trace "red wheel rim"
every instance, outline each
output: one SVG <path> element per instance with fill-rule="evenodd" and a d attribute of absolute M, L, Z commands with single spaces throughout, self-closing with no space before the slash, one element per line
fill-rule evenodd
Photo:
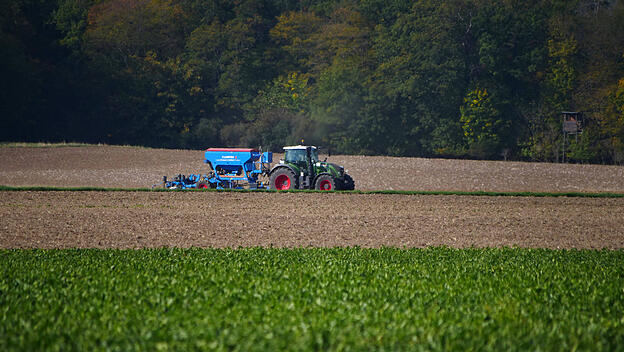
<path fill-rule="evenodd" d="M 320 183 L 320 189 L 323 190 L 331 190 L 332 188 L 331 182 L 328 180 L 322 180 Z"/>
<path fill-rule="evenodd" d="M 198 187 L 198 188 L 203 189 L 208 189 L 208 185 L 206 184 L 200 184 Z"/>
<path fill-rule="evenodd" d="M 275 180 L 275 188 L 278 190 L 286 190 L 290 189 L 290 178 L 286 175 L 281 174 L 283 175 L 278 175 Z"/>

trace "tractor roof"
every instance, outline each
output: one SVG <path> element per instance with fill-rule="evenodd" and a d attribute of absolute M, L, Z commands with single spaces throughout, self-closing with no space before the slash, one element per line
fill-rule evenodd
<path fill-rule="evenodd" d="M 317 147 L 313 146 L 308 146 L 299 145 L 295 146 L 289 146 L 282 148 L 285 150 L 296 150 L 301 149 L 305 150 L 306 148 L 311 147 L 313 149 L 317 149 Z"/>

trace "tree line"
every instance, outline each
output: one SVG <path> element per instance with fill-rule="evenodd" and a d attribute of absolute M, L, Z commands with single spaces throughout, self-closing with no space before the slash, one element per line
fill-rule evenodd
<path fill-rule="evenodd" d="M 0 139 L 7 141 L 79 141 L 175 148 L 204 148 L 210 146 L 245 146 L 276 150 L 304 139 L 307 144 L 320 144 L 336 153 L 433 157 L 508 158 L 544 161 L 572 160 L 577 162 L 624 163 L 624 2 L 615 0 L 193 0 L 13 0 L 0 3 L 0 111 L 3 121 Z M 564 140 L 561 111 L 581 111 L 585 119 L 583 133 Z"/>

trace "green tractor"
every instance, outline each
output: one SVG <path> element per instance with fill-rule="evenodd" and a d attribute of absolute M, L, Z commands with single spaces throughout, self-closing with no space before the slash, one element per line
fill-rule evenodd
<path fill-rule="evenodd" d="M 299 189 L 334 190 L 354 190 L 355 186 L 354 181 L 344 170 L 342 166 L 324 161 L 319 160 L 317 147 L 299 145 L 295 146 L 284 147 L 285 154 L 284 159 L 272 168 L 269 175 L 270 181 L 270 189 L 282 190 Z"/>

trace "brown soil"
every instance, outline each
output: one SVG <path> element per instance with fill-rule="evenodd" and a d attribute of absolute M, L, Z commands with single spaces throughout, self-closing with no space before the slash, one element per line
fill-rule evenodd
<path fill-rule="evenodd" d="M 92 192 L 0 192 L 0 248 L 133 248 L 171 246 L 186 247 L 194 246 L 207 247 L 268 246 L 284 247 L 305 246 L 421 247 L 435 245 L 458 247 L 510 246 L 560 248 L 624 248 L 624 199 L 374 195 L 338 194 L 196 193 Z M 356 189 L 441 190 L 624 192 L 624 166 L 610 166 L 354 156 L 333 156 L 328 160 L 344 165 L 356 181 Z M 53 148 L 0 148 L 0 184 L 17 186 L 25 185 L 126 187 L 149 187 L 160 182 L 163 175 L 173 176 L 178 173 L 207 173 L 202 151 L 170 150 L 121 147 L 94 146 Z"/>
<path fill-rule="evenodd" d="M 624 192 L 624 166 L 587 165 L 486 161 L 385 157 L 351 156 L 332 156 L 327 160 L 343 165 L 355 179 L 357 189 L 366 190 L 483 190 L 487 191 Z M 133 188 L 150 186 L 160 183 L 164 175 L 173 176 L 179 173 L 208 173 L 208 167 L 203 164 L 203 151 L 153 149 L 128 147 L 95 146 L 89 147 L 37 148 L 0 148 L 0 185 L 84 186 L 119 187 Z M 276 154 L 273 160 L 278 161 L 280 155 Z"/>
<path fill-rule="evenodd" d="M 134 248 L 167 246 L 232 247 L 245 246 L 308 247 L 358 246 L 367 247 L 393 246 L 420 247 L 438 245 L 457 247 L 511 246 L 557 248 L 624 248 L 624 223 L 620 217 L 624 212 L 624 199 L 548 198 L 513 197 L 437 196 L 330 194 L 307 194 L 184 192 L 159 193 L 137 192 L 0 192 L 0 248 Z"/>

